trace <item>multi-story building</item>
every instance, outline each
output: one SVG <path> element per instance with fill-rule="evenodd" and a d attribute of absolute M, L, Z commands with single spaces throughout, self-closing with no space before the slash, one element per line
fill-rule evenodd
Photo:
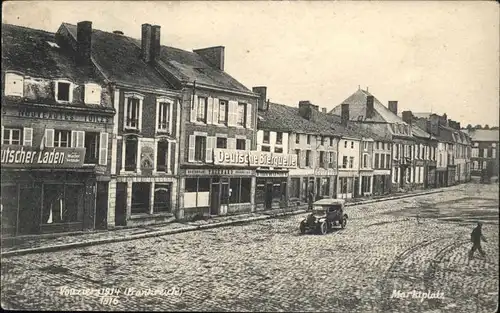
<path fill-rule="evenodd" d="M 110 153 L 111 141 L 109 135 L 113 128 L 115 111 L 112 104 L 112 91 L 101 74 L 96 71 L 89 54 L 91 40 L 89 23 L 80 23 L 78 27 L 78 38 L 75 42 L 77 48 L 73 51 L 66 49 L 56 34 L 24 27 L 2 24 L 2 86 L 1 157 L 2 237 L 54 232 L 79 231 L 86 229 L 105 228 L 108 210 L 108 186 L 110 179 Z"/>
<path fill-rule="evenodd" d="M 471 177 L 476 180 L 485 179 L 498 178 L 499 174 L 499 158 L 498 154 L 499 140 L 499 134 L 498 130 L 482 129 L 475 129 L 466 131 L 470 137 L 472 146 L 471 151 Z"/>
<path fill-rule="evenodd" d="M 92 29 L 90 22 L 81 22 L 77 26 L 65 23 L 61 25 L 56 35 L 61 44 L 74 51 L 80 47 L 79 38 L 84 35 L 90 41 L 87 53 L 91 61 L 99 70 L 112 90 L 111 98 L 116 112 L 113 126 L 110 130 L 112 146 L 111 153 L 111 180 L 109 186 L 108 217 L 107 221 L 108 227 L 151 223 L 165 221 L 172 218 L 174 209 L 177 205 L 177 175 L 180 105 L 181 93 L 165 80 L 156 70 L 153 62 L 158 58 L 160 43 L 160 27 L 143 27 L 142 38 L 138 40 L 125 36 L 122 32 L 116 31 L 112 33 Z"/>

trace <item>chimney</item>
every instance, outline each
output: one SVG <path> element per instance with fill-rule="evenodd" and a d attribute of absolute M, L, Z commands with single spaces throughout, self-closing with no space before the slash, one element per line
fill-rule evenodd
<path fill-rule="evenodd" d="M 159 25 L 155 25 L 151 27 L 151 52 L 150 56 L 151 60 L 152 61 L 158 58 L 160 54 L 161 45 L 160 42 L 160 31 L 161 27 Z"/>
<path fill-rule="evenodd" d="M 366 105 L 366 118 L 373 118 L 374 116 L 374 96 L 370 95 L 367 96 Z"/>
<path fill-rule="evenodd" d="M 149 63 L 151 60 L 151 48 L 152 30 L 152 26 L 149 24 L 142 24 L 142 28 L 141 47 L 141 52 L 142 58 L 144 62 Z"/>
<path fill-rule="evenodd" d="M 434 135 L 439 135 L 440 116 L 439 116 L 436 114 L 431 114 L 429 120 L 429 131 Z"/>
<path fill-rule="evenodd" d="M 267 87 L 263 86 L 258 86 L 260 87 L 253 87 L 252 90 L 254 93 L 259 94 L 258 105 L 258 110 L 263 111 L 267 111 L 268 107 L 268 102 L 266 101 L 267 97 Z"/>
<path fill-rule="evenodd" d="M 326 108 L 322 108 L 321 112 L 324 114 L 326 114 L 327 113 L 327 109 Z"/>
<path fill-rule="evenodd" d="M 389 101 L 388 103 L 388 107 L 391 112 L 396 115 L 397 115 L 397 111 L 398 111 L 397 109 L 398 101 Z"/>
<path fill-rule="evenodd" d="M 459 122 L 456 123 L 456 128 L 457 130 L 461 130 L 461 123 Z"/>
<path fill-rule="evenodd" d="M 91 40 L 92 36 L 92 22 L 88 21 L 84 21 L 77 23 L 77 63 L 80 65 L 91 65 L 91 58 L 92 44 Z"/>
<path fill-rule="evenodd" d="M 308 120 L 311 120 L 312 114 L 312 110 L 314 105 L 309 102 L 311 101 L 305 100 L 301 101 L 299 101 L 299 114 L 304 118 Z"/>
<path fill-rule="evenodd" d="M 317 105 L 311 104 L 311 108 L 319 112 L 319 106 Z"/>
<path fill-rule="evenodd" d="M 213 47 L 207 48 L 194 50 L 192 51 L 196 53 L 206 60 L 209 63 L 219 69 L 219 70 L 224 71 L 224 58 L 225 50 L 224 46 L 215 46 L 217 47 Z"/>
<path fill-rule="evenodd" d="M 410 125 L 412 124 L 412 118 L 413 116 L 411 111 L 403 111 L 402 114 L 402 118 L 404 122 Z"/>
<path fill-rule="evenodd" d="M 116 30 L 112 32 L 115 34 L 118 35 L 124 35 L 123 31 L 117 30 Z"/>
<path fill-rule="evenodd" d="M 347 125 L 347 124 L 349 120 L 349 104 L 343 103 L 341 106 L 341 121 L 344 126 Z"/>

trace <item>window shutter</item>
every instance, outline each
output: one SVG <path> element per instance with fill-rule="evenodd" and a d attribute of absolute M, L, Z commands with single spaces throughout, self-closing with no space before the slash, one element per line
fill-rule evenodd
<path fill-rule="evenodd" d="M 83 131 L 77 131 L 76 134 L 77 141 L 76 142 L 76 147 L 79 148 L 84 148 L 84 144 L 85 132 Z"/>
<path fill-rule="evenodd" d="M 54 129 L 46 129 L 45 132 L 45 147 L 48 147 L 53 148 L 54 146 Z"/>
<path fill-rule="evenodd" d="M 229 101 L 228 104 L 229 108 L 228 109 L 228 126 L 236 126 L 237 122 L 237 110 L 238 102 L 234 101 Z"/>
<path fill-rule="evenodd" d="M 235 150 L 236 148 L 236 138 L 227 138 L 227 145 L 228 149 L 230 149 Z"/>
<path fill-rule="evenodd" d="M 252 129 L 252 108 L 253 108 L 251 103 L 247 103 L 246 106 L 246 128 Z"/>
<path fill-rule="evenodd" d="M 173 110 L 174 102 L 170 103 L 168 103 L 168 131 L 170 135 L 172 135 L 173 115 Z"/>
<path fill-rule="evenodd" d="M 108 149 L 108 133 L 104 132 L 101 132 L 100 134 L 99 149 L 99 164 L 102 165 L 107 165 Z"/>
<path fill-rule="evenodd" d="M 189 135 L 189 140 L 188 157 L 188 162 L 194 162 L 195 158 L 195 135 Z"/>
<path fill-rule="evenodd" d="M 207 123 L 208 124 L 212 124 L 214 123 L 213 116 L 213 112 L 215 108 L 214 105 L 214 98 L 210 97 L 209 97 L 207 101 L 206 115 Z"/>
<path fill-rule="evenodd" d="M 251 150 L 251 140 L 247 139 L 245 145 L 245 150 Z"/>
<path fill-rule="evenodd" d="M 24 77 L 21 76 L 13 73 L 6 73 L 5 76 L 5 87 L 4 94 L 6 95 L 23 97 L 24 91 Z"/>
<path fill-rule="evenodd" d="M 3 146 L 4 142 L 4 126 L 1 126 L 1 140 L 0 144 L 2 144 Z"/>
<path fill-rule="evenodd" d="M 217 98 L 213 98 L 213 111 L 211 112 L 212 114 L 212 123 L 214 124 L 218 124 L 218 120 L 219 106 L 219 99 Z"/>
<path fill-rule="evenodd" d="M 299 164 L 300 168 L 305 168 L 306 155 L 306 151 L 305 150 L 301 150 L 300 153 L 300 160 Z"/>
<path fill-rule="evenodd" d="M 193 95 L 191 96 L 190 113 L 190 122 L 195 122 L 197 117 L 197 105 L 198 107 L 197 98 L 198 98 L 197 95 Z"/>
<path fill-rule="evenodd" d="M 33 128 L 24 128 L 23 131 L 23 145 L 26 146 L 32 146 L 33 134 Z M 2 131 L 3 133 L 3 129 L 2 127 Z M 3 141 L 2 142 L 3 144 Z"/>
<path fill-rule="evenodd" d="M 206 137 L 206 163 L 212 163 L 213 161 L 213 155 L 214 143 L 216 139 L 216 137 Z"/>

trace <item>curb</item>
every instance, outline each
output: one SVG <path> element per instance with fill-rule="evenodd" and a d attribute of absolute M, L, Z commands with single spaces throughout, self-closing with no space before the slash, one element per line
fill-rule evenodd
<path fill-rule="evenodd" d="M 84 247 L 110 243 L 120 242 L 153 237 L 175 234 L 180 233 L 221 227 L 242 224 L 246 224 L 251 222 L 275 218 L 285 216 L 299 215 L 307 212 L 307 210 L 299 209 L 300 210 L 285 212 L 281 212 L 267 215 L 253 217 L 239 220 L 229 221 L 199 225 L 192 225 L 180 228 L 152 232 L 121 237 L 115 237 L 78 242 L 64 244 L 51 246 L 40 247 L 9 251 L 0 253 L 0 257 L 18 256 L 35 253 L 51 252 L 74 248 Z M 367 200 L 356 203 L 347 203 L 346 206 L 355 206 L 387 201 L 396 200 L 405 198 L 414 197 L 443 192 L 445 190 L 436 190 L 421 193 L 397 196 L 393 197 Z"/>

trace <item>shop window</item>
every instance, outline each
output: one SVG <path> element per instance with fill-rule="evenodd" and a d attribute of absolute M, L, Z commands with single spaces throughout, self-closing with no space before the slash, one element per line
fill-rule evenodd
<path fill-rule="evenodd" d="M 283 148 L 281 147 L 275 147 L 275 151 L 273 152 L 278 153 L 283 153 Z"/>
<path fill-rule="evenodd" d="M 2 144 L 11 145 L 21 145 L 22 129 L 14 128 L 3 128 L 3 139 Z"/>
<path fill-rule="evenodd" d="M 230 178 L 230 193 L 229 203 L 246 203 L 250 202 L 251 179 L 243 178 Z"/>
<path fill-rule="evenodd" d="M 348 158 L 347 156 L 343 156 L 342 168 L 347 168 L 348 166 Z"/>
<path fill-rule="evenodd" d="M 354 166 L 354 157 L 349 157 L 349 168 L 353 168 Z"/>
<path fill-rule="evenodd" d="M 85 157 L 85 163 L 88 164 L 97 164 L 99 159 L 99 141 L 100 133 L 94 132 L 85 132 L 85 150 L 86 148 Z"/>
<path fill-rule="evenodd" d="M 237 115 L 238 113 L 237 125 L 241 126 L 245 126 L 246 124 L 246 123 L 247 103 L 238 103 L 238 110 Z"/>
<path fill-rule="evenodd" d="M 219 100 L 218 117 L 218 123 L 220 124 L 227 125 L 228 109 L 228 102 L 224 100 Z"/>
<path fill-rule="evenodd" d="M 261 151 L 270 152 L 270 146 L 263 146 L 265 145 L 261 146 Z"/>
<path fill-rule="evenodd" d="M 71 131 L 63 130 L 55 130 L 54 135 L 54 147 L 70 147 L 71 145 Z"/>
<path fill-rule="evenodd" d="M 207 109 L 208 99 L 205 97 L 198 97 L 198 105 L 196 113 L 197 115 L 196 119 L 198 122 L 207 123 L 207 113 L 208 115 Z"/>
<path fill-rule="evenodd" d="M 141 182 L 139 183 L 132 183 L 132 191 L 131 212 L 132 214 L 149 213 L 150 211 L 150 193 L 151 183 L 146 183 Z"/>
<path fill-rule="evenodd" d="M 227 149 L 227 138 L 219 137 L 217 137 L 216 147 L 220 149 Z"/>
<path fill-rule="evenodd" d="M 69 82 L 64 82 L 60 81 L 55 83 L 55 97 L 57 101 L 66 102 L 71 102 L 72 100 L 71 85 L 73 85 Z"/>
<path fill-rule="evenodd" d="M 12 185 L 6 185 L 2 184 L 1 189 L 1 205 L 2 209 L 1 218 L 1 235 L 15 235 L 18 217 L 17 218 L 18 208 L 18 189 L 16 184 Z"/>
<path fill-rule="evenodd" d="M 256 180 L 256 184 L 255 199 L 256 204 L 260 204 L 264 203 L 265 199 L 265 194 L 266 180 L 260 178 Z"/>
<path fill-rule="evenodd" d="M 204 136 L 196 136 L 195 141 L 195 146 L 194 153 L 195 151 L 194 157 L 196 161 L 203 161 L 205 160 L 206 152 L 206 137 Z"/>
<path fill-rule="evenodd" d="M 276 135 L 276 144 L 277 144 L 281 145 L 283 141 L 283 133 L 281 132 L 277 132 Z"/>
<path fill-rule="evenodd" d="M 306 150 L 305 161 L 305 166 L 307 167 L 311 167 L 311 150 Z"/>
<path fill-rule="evenodd" d="M 137 138 L 128 136 L 125 141 L 125 171 L 132 171 L 136 170 L 137 162 L 137 158 L 138 142 Z"/>
<path fill-rule="evenodd" d="M 263 131 L 263 143 L 267 143 L 267 145 L 270 141 L 270 132 L 268 131 Z"/>
<path fill-rule="evenodd" d="M 347 177 L 342 177 L 339 179 L 340 185 L 340 193 L 344 194 L 348 193 L 348 184 Z"/>
<path fill-rule="evenodd" d="M 197 188 L 198 180 L 195 178 L 186 178 L 185 181 L 185 192 L 197 192 Z"/>
<path fill-rule="evenodd" d="M 42 224 L 53 224 L 68 223 L 83 222 L 83 211 L 84 185 L 44 184 L 43 187 L 43 199 Z"/>
<path fill-rule="evenodd" d="M 292 178 L 291 181 L 291 198 L 300 198 L 300 178 Z"/>
<path fill-rule="evenodd" d="M 154 213 L 170 212 L 171 210 L 171 184 L 155 184 L 154 199 Z"/>
<path fill-rule="evenodd" d="M 239 150 L 246 150 L 246 140 L 244 139 L 236 139 L 236 149 Z"/>
<path fill-rule="evenodd" d="M 281 185 L 281 181 L 279 180 L 273 180 L 273 187 L 272 196 L 273 200 L 281 200 L 282 196 Z"/>
<path fill-rule="evenodd" d="M 169 145 L 168 141 L 162 140 L 157 143 L 157 159 L 156 170 L 159 171 L 164 172 L 168 172 L 168 161 L 169 155 L 168 151 L 169 149 Z"/>

